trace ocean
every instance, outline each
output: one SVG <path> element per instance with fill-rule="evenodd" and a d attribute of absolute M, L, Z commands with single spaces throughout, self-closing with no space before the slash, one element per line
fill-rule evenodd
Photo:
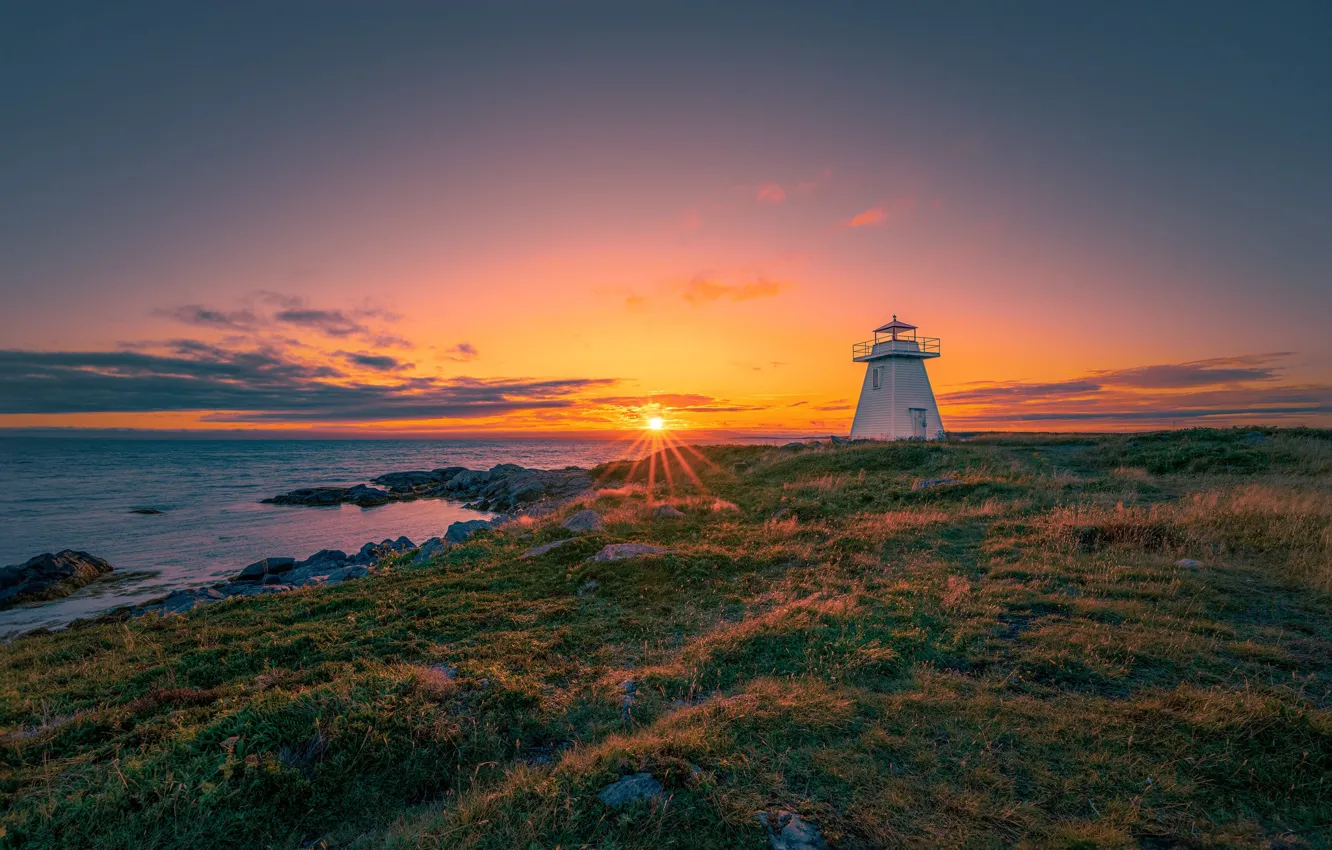
<path fill-rule="evenodd" d="M 490 517 L 445 500 L 423 500 L 364 509 L 348 505 L 324 508 L 260 504 L 262 499 L 302 486 L 364 484 L 382 473 L 456 465 L 479 469 L 505 462 L 540 468 L 585 467 L 628 456 L 629 444 L 619 441 L 501 440 L 175 440 L 0 437 L 0 564 L 19 564 L 40 553 L 74 548 L 107 559 L 116 569 L 111 581 L 99 581 L 61 600 L 0 611 L 0 637 L 42 626 L 53 627 L 117 606 L 141 602 L 179 587 L 213 584 L 263 556 L 288 556 L 300 559 L 326 547 L 353 552 L 366 542 L 406 535 L 417 543 L 440 534 L 455 520 Z M 156 508 L 160 515 L 134 514 L 135 508 Z"/>

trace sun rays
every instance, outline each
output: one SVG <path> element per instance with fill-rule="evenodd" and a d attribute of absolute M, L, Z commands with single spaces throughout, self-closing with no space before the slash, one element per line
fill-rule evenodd
<path fill-rule="evenodd" d="M 662 417 L 654 416 L 648 419 L 643 430 L 624 439 L 629 441 L 625 451 L 627 455 L 635 458 L 624 478 L 626 483 L 632 482 L 645 467 L 647 497 L 650 504 L 658 499 L 659 484 L 665 484 L 665 499 L 674 499 L 677 495 L 677 483 L 683 489 L 686 479 L 700 495 L 711 495 L 694 466 L 694 462 L 715 469 L 719 467 L 691 446 L 678 439 L 671 431 Z M 621 466 L 609 466 L 596 481 L 600 483 Z"/>

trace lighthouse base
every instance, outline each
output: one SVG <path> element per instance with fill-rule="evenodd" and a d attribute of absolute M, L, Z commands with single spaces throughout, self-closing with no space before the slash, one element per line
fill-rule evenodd
<path fill-rule="evenodd" d="M 888 357 L 869 361 L 850 435 L 852 439 L 861 438 L 889 440 L 908 439 L 935 440 L 944 438 L 944 428 L 922 358 Z"/>

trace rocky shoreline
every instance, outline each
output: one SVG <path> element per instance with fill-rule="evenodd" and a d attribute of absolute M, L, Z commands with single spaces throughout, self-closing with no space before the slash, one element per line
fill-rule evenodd
<path fill-rule="evenodd" d="M 228 580 L 205 587 L 178 589 L 150 603 L 110 610 L 106 615 L 178 614 L 224 599 L 285 592 L 314 585 L 332 585 L 373 574 L 383 561 L 415 553 L 409 563 L 422 566 L 452 546 L 462 543 L 479 531 L 495 528 L 523 515 L 543 514 L 594 485 L 588 470 L 573 466 L 558 470 L 531 469 L 514 464 L 500 464 L 486 471 L 458 467 L 388 473 L 371 480 L 384 489 L 369 486 L 300 488 L 262 501 L 271 504 L 313 506 L 352 504 L 369 508 L 390 502 L 434 498 L 465 501 L 464 508 L 499 513 L 495 518 L 459 521 L 449 525 L 442 536 L 429 538 L 418 546 L 405 536 L 366 543 L 354 554 L 326 548 L 300 561 L 290 557 L 266 557 L 245 567 Z M 0 609 L 29 601 L 60 598 L 115 570 L 106 560 L 81 552 L 66 551 L 36 556 L 24 564 L 0 568 Z"/>
<path fill-rule="evenodd" d="M 593 482 L 588 470 L 577 467 L 554 470 L 533 469 L 507 463 L 497 465 L 488 470 L 474 470 L 459 466 L 388 473 L 371 480 L 379 488 L 361 484 L 350 487 L 316 487 L 300 488 L 263 500 L 263 503 L 319 507 L 352 504 L 367 508 L 397 501 L 409 501 L 426 498 L 440 498 L 466 502 L 463 506 L 474 510 L 506 513 L 546 499 L 572 496 L 590 487 Z"/>

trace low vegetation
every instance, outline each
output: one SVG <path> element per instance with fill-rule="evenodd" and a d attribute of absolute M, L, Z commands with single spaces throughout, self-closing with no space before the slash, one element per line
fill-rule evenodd
<path fill-rule="evenodd" d="M 831 847 L 1332 847 L 1332 432 L 1254 429 L 1100 437 L 990 436 L 946 444 L 897 443 L 787 448 L 724 446 L 662 453 L 657 464 L 614 464 L 598 471 L 602 488 L 548 517 L 480 534 L 421 569 L 404 562 L 357 583 L 219 603 L 183 616 L 111 619 L 21 639 L 0 649 L 0 779 L 5 847 L 531 848 L 765 848 L 768 840 L 755 812 L 789 810 L 816 824 Z M 660 796 L 614 809 L 596 799 L 601 788 L 637 772 L 661 782 Z M 530 559 L 526 550 L 573 535 L 559 521 L 584 507 L 600 512 L 606 527 Z M 668 554 L 593 563 L 602 546 L 633 542 L 671 548 Z M 685 516 L 653 515 L 665 500 Z"/>

